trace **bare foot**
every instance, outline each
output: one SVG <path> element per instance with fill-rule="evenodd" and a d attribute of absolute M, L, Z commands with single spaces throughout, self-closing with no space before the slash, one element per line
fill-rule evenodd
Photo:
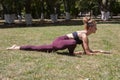
<path fill-rule="evenodd" d="M 20 46 L 14 45 L 5 49 L 10 50 L 16 50 L 20 49 Z"/>

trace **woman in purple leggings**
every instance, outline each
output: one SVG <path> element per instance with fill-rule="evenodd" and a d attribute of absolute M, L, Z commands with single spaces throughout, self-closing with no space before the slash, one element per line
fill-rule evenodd
<path fill-rule="evenodd" d="M 96 53 L 99 52 L 103 52 L 101 51 L 93 51 L 89 48 L 88 35 L 89 35 L 96 32 L 97 28 L 96 27 L 96 22 L 94 20 L 90 19 L 89 20 L 86 16 L 84 19 L 83 17 L 83 21 L 85 26 L 85 30 L 78 31 L 68 34 L 67 34 L 63 36 L 61 36 L 55 39 L 52 43 L 52 44 L 47 45 L 33 46 L 34 45 L 21 46 L 13 45 L 12 47 L 6 48 L 12 50 L 17 50 L 15 49 L 20 50 L 24 50 L 33 51 L 37 51 L 50 52 L 59 50 L 68 49 L 68 50 L 71 55 L 80 54 L 82 53 L 78 52 L 74 52 L 75 49 L 77 44 L 81 44 L 83 48 L 85 54 L 91 55 Z"/>

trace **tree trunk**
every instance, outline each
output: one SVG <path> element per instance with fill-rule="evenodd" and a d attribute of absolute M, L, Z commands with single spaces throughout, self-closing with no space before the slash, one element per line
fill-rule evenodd
<path fill-rule="evenodd" d="M 22 14 L 21 14 L 23 7 L 22 3 L 24 2 L 16 0 L 14 1 L 15 5 L 15 9 L 17 17 L 19 21 L 20 24 L 22 21 Z"/>
<path fill-rule="evenodd" d="M 44 18 L 44 13 L 41 13 L 41 19 L 43 22 Z"/>
<path fill-rule="evenodd" d="M 66 20 L 70 20 L 70 3 L 69 5 L 70 0 L 63 0 L 65 9 Z"/>
<path fill-rule="evenodd" d="M 70 20 L 70 13 L 69 12 L 65 12 L 66 18 L 66 20 Z"/>
<path fill-rule="evenodd" d="M 32 24 L 32 18 L 31 14 L 27 14 L 29 13 L 25 14 L 25 17 L 26 25 L 28 25 L 28 26 Z"/>
<path fill-rule="evenodd" d="M 40 0 L 40 5 L 41 3 L 40 7 L 41 5 L 40 9 L 41 7 L 41 20 L 44 20 L 44 0 Z"/>
<path fill-rule="evenodd" d="M 1 3 L 3 7 L 4 16 L 5 22 L 6 24 L 10 24 L 14 23 L 15 17 L 14 10 L 13 6 L 14 6 L 13 2 L 10 1 L 9 3 L 4 2 L 6 3 Z M 11 5 L 12 5 L 12 6 L 11 7 Z"/>
<path fill-rule="evenodd" d="M 31 11 L 31 0 L 25 0 L 25 13 L 26 11 L 25 17 L 26 25 L 28 25 L 28 26 L 32 24 L 32 20 Z"/>
<path fill-rule="evenodd" d="M 57 14 L 51 14 L 50 17 L 53 23 L 57 22 Z"/>
<path fill-rule="evenodd" d="M 47 6 L 48 9 L 50 14 L 50 18 L 53 23 L 57 22 L 57 14 L 55 12 L 55 8 L 56 10 L 55 5 L 55 1 L 50 2 L 52 1 L 48 0 L 46 0 Z"/>

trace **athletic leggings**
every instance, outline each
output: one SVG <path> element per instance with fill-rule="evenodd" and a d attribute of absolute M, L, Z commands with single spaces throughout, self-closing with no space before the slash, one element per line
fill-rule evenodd
<path fill-rule="evenodd" d="M 66 36 L 61 36 L 55 39 L 52 43 L 52 44 L 47 45 L 33 46 L 32 45 L 22 46 L 21 45 L 20 50 L 27 50 L 36 51 L 49 52 L 60 50 L 67 49 L 70 51 L 68 52 L 72 54 L 73 53 L 76 46 L 76 41 L 74 39 L 70 39 L 65 35 Z"/>

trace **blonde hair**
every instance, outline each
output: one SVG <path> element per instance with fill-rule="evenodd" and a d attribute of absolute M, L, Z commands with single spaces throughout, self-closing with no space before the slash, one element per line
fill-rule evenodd
<path fill-rule="evenodd" d="M 85 26 L 85 29 L 88 30 L 90 28 L 88 27 L 93 27 L 96 23 L 96 21 L 88 17 L 83 17 L 83 22 Z"/>

